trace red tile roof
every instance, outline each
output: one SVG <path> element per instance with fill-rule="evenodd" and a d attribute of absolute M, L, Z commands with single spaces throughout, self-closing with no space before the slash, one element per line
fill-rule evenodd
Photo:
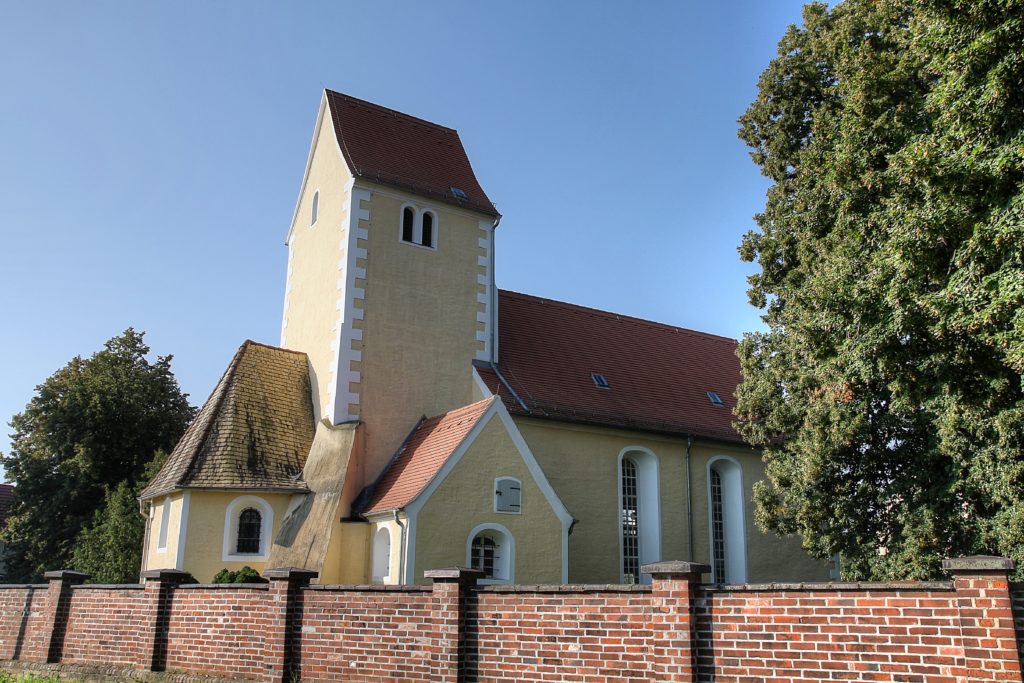
<path fill-rule="evenodd" d="M 498 212 L 478 182 L 457 131 L 334 91 L 325 90 L 335 130 L 341 149 L 350 169 L 355 176 L 394 186 L 456 205 L 465 206 L 496 217 Z M 457 198 L 452 191 L 453 186 L 465 192 L 466 199 Z"/>
<path fill-rule="evenodd" d="M 488 368 L 477 369 L 487 385 L 499 394 L 511 413 L 579 422 L 698 436 L 743 443 L 732 425 L 735 390 L 741 378 L 735 340 L 658 323 L 513 292 L 499 292 L 499 369 L 526 409 Z M 596 387 L 591 373 L 599 373 L 608 380 L 608 390 Z M 716 392 L 725 406 L 715 407 L 706 393 Z"/>
<path fill-rule="evenodd" d="M 0 530 L 4 527 L 10 508 L 13 503 L 15 487 L 9 484 L 0 484 Z"/>
<path fill-rule="evenodd" d="M 490 397 L 480 401 L 422 421 L 415 429 L 403 447 L 375 485 L 367 508 L 364 514 L 402 508 L 412 501 L 429 483 L 495 400 Z"/>

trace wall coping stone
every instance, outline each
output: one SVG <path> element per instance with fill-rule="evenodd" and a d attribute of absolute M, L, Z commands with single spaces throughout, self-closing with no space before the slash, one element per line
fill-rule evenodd
<path fill-rule="evenodd" d="M 144 590 L 144 585 L 140 584 L 83 584 L 73 586 L 72 590 L 76 591 L 83 590 L 94 590 L 98 589 L 115 590 Z"/>
<path fill-rule="evenodd" d="M 788 583 L 738 584 L 702 584 L 699 589 L 706 592 L 782 592 L 791 591 L 824 592 L 855 591 L 913 592 L 954 591 L 954 584 L 950 581 L 908 581 L 906 582 L 810 582 Z"/>
<path fill-rule="evenodd" d="M 651 585 L 639 584 L 549 584 L 527 585 L 492 584 L 477 587 L 476 592 L 495 593 L 641 593 L 650 593 L 652 589 Z"/>
<path fill-rule="evenodd" d="M 48 581 L 63 581 L 70 584 L 81 584 L 91 576 L 85 573 L 72 570 L 55 570 L 44 573 L 44 578 Z"/>
<path fill-rule="evenodd" d="M 999 556 L 985 555 L 978 555 L 953 558 L 942 559 L 942 569 L 954 574 L 968 574 L 976 572 L 1003 572 L 1010 573 L 1014 568 L 1014 563 L 1011 559 Z"/>
<path fill-rule="evenodd" d="M 203 589 L 212 589 L 225 590 L 229 589 L 258 590 L 265 591 L 269 590 L 269 584 L 263 583 L 208 583 L 204 584 L 196 583 L 191 584 L 183 584 L 175 586 L 175 589 L 180 590 Z"/>
<path fill-rule="evenodd" d="M 707 564 L 697 562 L 676 560 L 662 561 L 642 565 L 640 569 L 641 573 L 660 576 L 671 575 L 702 574 L 711 572 L 711 567 Z"/>
<path fill-rule="evenodd" d="M 0 584 L 0 590 L 21 589 L 44 589 L 48 588 L 48 584 Z"/>

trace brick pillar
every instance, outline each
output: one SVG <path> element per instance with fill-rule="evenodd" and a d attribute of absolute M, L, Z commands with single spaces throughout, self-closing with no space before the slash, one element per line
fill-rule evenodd
<path fill-rule="evenodd" d="M 970 556 L 943 560 L 943 568 L 953 576 L 959 615 L 962 645 L 964 653 L 964 668 L 959 679 L 970 682 L 989 681 L 1022 681 L 1021 664 L 1018 653 L 1009 584 L 1009 574 L 1014 568 L 1013 561 L 1007 558 L 992 556 Z"/>
<path fill-rule="evenodd" d="M 319 575 L 316 571 L 292 567 L 265 570 L 262 575 L 270 581 L 268 612 L 268 624 L 265 634 L 264 659 L 265 676 L 264 680 L 268 683 L 289 683 L 298 672 L 294 642 L 296 638 L 301 638 L 301 611 L 298 602 L 302 589 Z"/>
<path fill-rule="evenodd" d="M 58 570 L 45 573 L 44 577 L 48 583 L 45 617 L 41 636 L 42 652 L 36 653 L 40 661 L 51 663 L 59 662 L 62 655 L 64 638 L 68 621 L 72 586 L 83 584 L 90 575 L 70 570 Z"/>
<path fill-rule="evenodd" d="M 432 621 L 435 632 L 435 641 L 433 663 L 433 670 L 430 680 L 446 683 L 457 683 L 462 679 L 465 635 L 465 598 L 469 588 L 475 585 L 478 579 L 485 575 L 481 571 L 464 567 L 451 567 L 451 568 L 424 571 L 424 577 L 432 580 Z"/>
<path fill-rule="evenodd" d="M 652 575 L 652 613 L 651 617 L 653 680 L 691 683 L 696 680 L 697 671 L 695 633 L 694 596 L 702 574 L 711 571 L 708 565 L 685 561 L 663 561 L 642 566 L 640 572 Z"/>
<path fill-rule="evenodd" d="M 141 576 L 144 586 L 142 616 L 143 621 L 139 627 L 139 641 L 134 668 L 144 671 L 163 671 L 166 663 L 166 654 L 171 598 L 174 588 L 180 584 L 194 582 L 193 577 L 187 572 L 174 569 L 156 569 L 142 572 Z"/>

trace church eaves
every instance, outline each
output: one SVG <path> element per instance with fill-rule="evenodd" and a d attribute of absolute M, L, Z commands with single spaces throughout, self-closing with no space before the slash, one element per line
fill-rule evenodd
<path fill-rule="evenodd" d="M 307 489 L 300 476 L 313 439 L 315 426 L 306 354 L 248 341 L 241 346 L 210 396 L 155 478 L 142 493 L 141 498 L 148 499 L 179 489 L 226 489 L 303 491 Z"/>
<path fill-rule="evenodd" d="M 327 103 L 342 153 L 353 176 L 395 187 L 458 206 L 466 207 L 497 218 L 498 212 L 479 184 L 457 131 L 378 105 L 330 90 L 326 90 Z"/>

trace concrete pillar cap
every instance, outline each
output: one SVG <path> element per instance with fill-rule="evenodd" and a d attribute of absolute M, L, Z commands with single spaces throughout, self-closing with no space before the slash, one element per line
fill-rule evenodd
<path fill-rule="evenodd" d="M 320 575 L 317 571 L 303 568 L 293 567 L 280 567 L 265 570 L 263 573 L 264 578 L 275 580 L 310 581 Z"/>
<path fill-rule="evenodd" d="M 643 565 L 640 572 L 656 576 L 687 575 L 708 573 L 712 570 L 709 565 L 701 563 L 688 561 L 680 561 L 661 561 Z"/>
<path fill-rule="evenodd" d="M 472 568 L 460 566 L 430 570 L 424 571 L 424 577 L 431 579 L 436 582 L 441 581 L 475 581 L 485 576 L 484 572 L 480 570 Z"/>
<path fill-rule="evenodd" d="M 44 577 L 47 581 L 61 581 L 72 584 L 80 584 L 85 582 L 90 576 L 89 574 L 72 570 L 65 569 L 45 572 Z"/>
<path fill-rule="evenodd" d="M 155 569 L 142 572 L 141 577 L 144 581 L 154 580 L 173 581 L 183 582 L 193 580 L 191 574 L 185 571 L 171 568 L 165 568 L 161 569 Z"/>

